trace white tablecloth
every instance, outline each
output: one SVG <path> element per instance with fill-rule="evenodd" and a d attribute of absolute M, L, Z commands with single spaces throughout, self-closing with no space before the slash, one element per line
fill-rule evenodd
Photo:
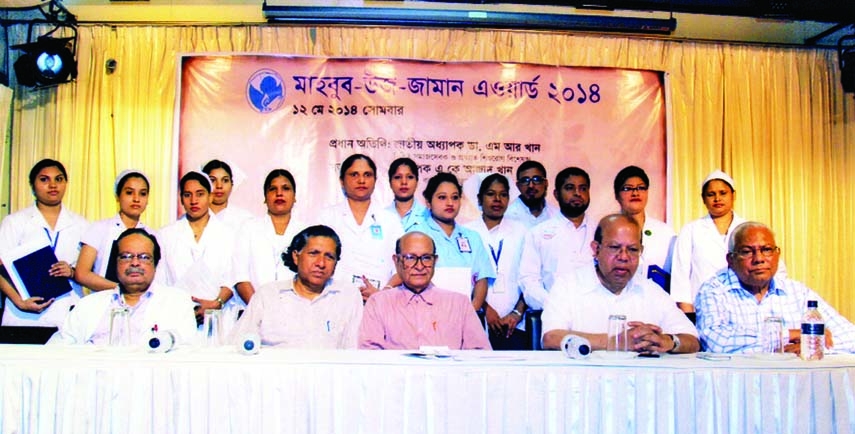
<path fill-rule="evenodd" d="M 557 352 L 460 352 L 456 360 L 423 360 L 392 351 L 291 351 L 264 348 L 257 356 L 243 356 L 228 348 L 214 350 L 182 349 L 166 354 L 116 353 L 90 347 L 0 346 L 0 433 L 263 433 L 575 433 L 855 433 L 855 356 L 836 355 L 819 362 L 773 362 L 737 357 L 730 361 L 711 362 L 686 355 L 618 362 L 589 359 L 574 362 Z"/>

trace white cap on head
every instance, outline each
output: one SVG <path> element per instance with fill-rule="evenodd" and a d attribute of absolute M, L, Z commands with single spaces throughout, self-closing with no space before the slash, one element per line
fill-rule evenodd
<path fill-rule="evenodd" d="M 729 184 L 732 189 L 735 190 L 735 183 L 733 179 L 726 173 L 722 171 L 717 169 L 709 174 L 704 180 L 701 185 L 702 192 L 707 183 L 711 181 L 716 179 L 721 180 Z"/>
<path fill-rule="evenodd" d="M 133 174 L 145 179 L 146 183 L 150 183 L 147 177 L 141 170 L 131 169 L 127 169 L 120 172 L 115 179 L 114 184 L 114 193 L 118 194 L 119 184 L 123 178 L 129 175 Z"/>
<path fill-rule="evenodd" d="M 205 183 L 203 187 L 207 186 L 207 190 L 210 192 L 214 190 L 208 174 L 205 173 L 200 170 L 191 170 L 182 175 L 179 181 L 184 179 L 188 175 L 191 173 L 198 175 Z"/>

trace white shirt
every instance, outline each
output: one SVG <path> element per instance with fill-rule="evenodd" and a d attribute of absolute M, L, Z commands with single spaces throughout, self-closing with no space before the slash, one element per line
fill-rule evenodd
<path fill-rule="evenodd" d="M 336 232 L 342 242 L 342 253 L 335 272 L 334 279 L 344 284 L 350 282 L 355 289 L 362 285 L 362 281 L 354 278 L 363 275 L 374 282 L 378 289 L 382 287 L 396 271 L 391 257 L 395 254 L 395 244 L 398 238 L 403 235 L 401 220 L 397 214 L 390 212 L 372 200 L 361 225 L 357 224 L 346 200 L 345 201 L 327 208 L 322 211 L 318 219 L 319 223 L 330 227 Z"/>
<path fill-rule="evenodd" d="M 525 297 L 526 304 L 533 309 L 541 309 L 558 272 L 564 272 L 593 262 L 593 253 L 590 245 L 593 240 L 597 222 L 591 222 L 587 214 L 578 229 L 574 223 L 560 214 L 530 229 L 526 235 L 523 251 L 519 267 L 519 277 Z"/>
<path fill-rule="evenodd" d="M 627 322 L 638 321 L 659 326 L 666 334 L 689 334 L 697 337 L 696 329 L 685 315 L 659 286 L 649 280 L 637 276 L 630 280 L 620 294 L 616 295 L 602 285 L 593 266 L 577 268 L 574 272 L 560 275 L 551 290 L 544 307 L 542 322 L 544 333 L 553 330 L 569 330 L 586 333 L 606 333 L 608 329 L 608 319 L 610 315 L 621 314 L 626 316 Z"/>
<path fill-rule="evenodd" d="M 531 228 L 552 218 L 560 214 L 560 209 L 545 200 L 545 206 L 540 215 L 536 217 L 532 215 L 530 210 L 522 201 L 519 196 L 510 203 L 504 215 L 505 218 L 511 218 L 520 222 L 527 228 Z"/>
<path fill-rule="evenodd" d="M 261 344 L 293 348 L 328 349 L 356 349 L 358 334 L 362 316 L 363 306 L 359 292 L 352 290 L 349 286 L 331 283 L 326 286 L 321 294 L 312 300 L 299 296 L 293 289 L 294 279 L 272 282 L 259 288 L 233 331 L 230 341 L 238 344 L 248 333 L 255 333 L 261 338 Z"/>
<path fill-rule="evenodd" d="M 62 206 L 60 214 L 52 231 L 37 206 L 33 205 L 5 217 L 0 224 L 0 251 L 11 249 L 32 241 L 40 237 L 48 241 L 53 247 L 58 260 L 74 265 L 79 254 L 79 242 L 88 225 L 88 220 Z M 21 311 L 12 302 L 6 302 L 1 325 L 16 326 L 59 326 L 64 320 L 70 308 L 83 296 L 82 287 L 69 278 L 72 288 L 71 292 L 59 297 L 42 313 L 33 313 Z"/>
<path fill-rule="evenodd" d="M 667 273 L 671 273 L 672 263 L 672 255 L 674 244 L 676 240 L 676 233 L 669 225 L 659 220 L 648 217 L 646 217 L 644 226 L 642 230 L 642 239 L 643 251 L 640 264 L 637 272 L 641 277 L 648 278 L 649 267 L 654 265 L 662 269 Z"/>
<path fill-rule="evenodd" d="M 242 208 L 230 205 L 217 213 L 212 213 L 217 216 L 217 218 L 228 226 L 234 231 L 236 231 L 241 228 L 243 224 L 255 217 L 252 213 Z"/>
<path fill-rule="evenodd" d="M 195 340 L 196 324 L 192 302 L 185 290 L 152 283 L 136 306 L 130 307 L 131 342 L 135 345 L 144 345 L 144 340 L 155 325 L 161 331 L 169 331 L 175 334 L 176 344 L 190 344 Z M 50 343 L 106 345 L 109 341 L 110 314 L 113 307 L 127 307 L 117 287 L 111 290 L 95 292 L 81 299 L 67 317 L 57 333 L 51 338 Z"/>
<path fill-rule="evenodd" d="M 522 253 L 525 236 L 526 228 L 521 222 L 504 217 L 499 224 L 488 230 L 482 218 L 479 218 L 463 225 L 477 232 L 480 236 L 485 248 L 491 254 L 491 263 L 496 271 L 496 279 L 490 281 L 486 302 L 502 317 L 508 315 L 515 307 L 522 292 L 519 284 L 518 273 L 518 266 Z M 524 330 L 524 321 L 519 321 L 517 329 Z"/>
<path fill-rule="evenodd" d="M 249 282 L 256 289 L 269 282 L 280 280 L 291 280 L 295 274 L 283 264 L 282 255 L 287 249 L 296 234 L 305 229 L 306 225 L 292 218 L 285 231 L 284 235 L 277 235 L 270 215 L 266 215 L 249 220 L 239 229 L 235 238 L 235 246 L 232 258 L 232 283 Z"/>
<path fill-rule="evenodd" d="M 161 248 L 162 258 L 157 268 L 155 280 L 162 284 L 187 290 L 190 295 L 207 300 L 217 299 L 221 287 L 232 288 L 231 258 L 234 241 L 234 232 L 214 215 L 210 214 L 209 220 L 198 243 L 195 239 L 193 232 L 185 215 L 175 222 L 158 230 L 157 238 Z M 223 309 L 224 334 L 228 332 L 236 320 L 237 311 L 244 306 L 239 297 L 233 296 L 225 305 Z"/>
<path fill-rule="evenodd" d="M 109 261 L 108 255 L 110 255 L 114 241 L 127 229 L 119 214 L 113 217 L 92 223 L 82 236 L 80 242 L 87 245 L 96 250 L 96 256 L 92 271 L 103 277 L 106 275 L 107 268 Z M 148 230 L 144 224 L 137 222 L 136 228 Z"/>

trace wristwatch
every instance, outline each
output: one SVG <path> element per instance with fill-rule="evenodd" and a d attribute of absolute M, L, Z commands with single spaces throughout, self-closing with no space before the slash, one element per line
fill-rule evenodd
<path fill-rule="evenodd" d="M 673 334 L 669 334 L 669 335 L 674 343 L 674 347 L 670 350 L 666 352 L 670 353 L 675 353 L 679 348 L 681 344 L 680 340 L 678 336 Z"/>
<path fill-rule="evenodd" d="M 224 301 L 219 297 L 218 296 L 215 300 L 219 305 L 219 309 L 222 309 L 224 305 Z"/>
<path fill-rule="evenodd" d="M 519 310 L 515 309 L 514 309 L 509 313 L 512 313 L 520 317 L 520 319 L 523 315 Z"/>

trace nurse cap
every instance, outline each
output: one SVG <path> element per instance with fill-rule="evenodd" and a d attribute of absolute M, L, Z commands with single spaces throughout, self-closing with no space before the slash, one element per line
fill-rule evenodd
<path fill-rule="evenodd" d="M 119 185 L 122 180 L 130 175 L 135 175 L 140 177 L 144 179 L 147 185 L 149 184 L 149 180 L 145 174 L 142 171 L 134 169 L 127 169 L 120 172 L 115 179 L 114 184 L 114 191 L 118 196 L 119 192 Z"/>
<path fill-rule="evenodd" d="M 722 171 L 717 169 L 709 174 L 704 180 L 701 185 L 702 192 L 704 188 L 711 180 L 720 180 L 726 182 L 731 188 L 731 189 L 735 190 L 735 183 L 733 179 L 726 173 Z"/>

